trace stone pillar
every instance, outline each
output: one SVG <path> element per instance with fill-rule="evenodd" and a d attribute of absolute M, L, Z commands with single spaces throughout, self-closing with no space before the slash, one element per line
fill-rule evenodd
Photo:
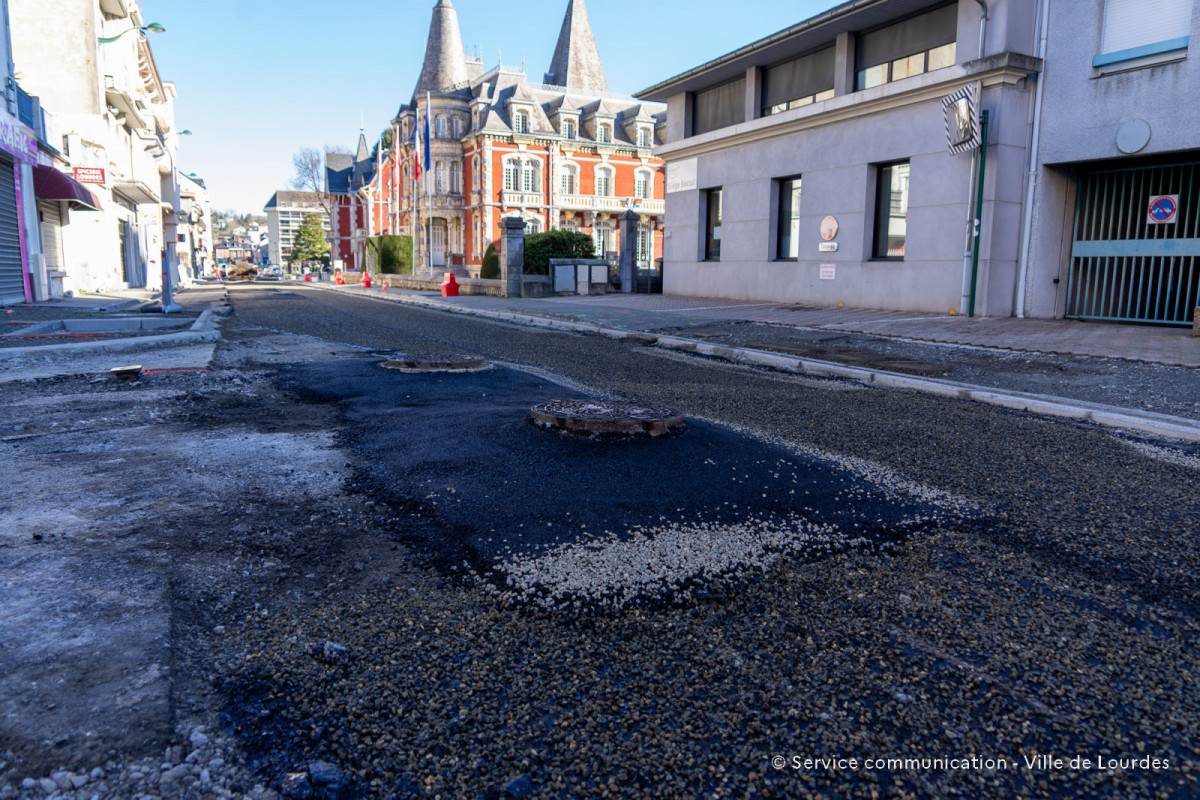
<path fill-rule="evenodd" d="M 641 216 L 631 209 L 627 209 L 619 217 L 619 275 L 622 293 L 632 293 L 636 291 L 637 266 L 636 262 L 637 246 L 637 233 Z"/>
<path fill-rule="evenodd" d="M 502 238 L 500 255 L 501 267 L 501 278 L 504 284 L 507 297 L 522 297 L 522 281 L 524 266 L 525 224 L 522 219 L 514 217 L 503 217 L 501 221 Z"/>

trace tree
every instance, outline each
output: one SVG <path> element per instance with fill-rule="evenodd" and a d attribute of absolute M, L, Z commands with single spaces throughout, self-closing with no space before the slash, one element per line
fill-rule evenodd
<path fill-rule="evenodd" d="M 293 155 L 293 163 L 294 175 L 291 181 L 291 187 L 298 191 L 308 191 L 324 194 L 326 187 L 325 158 L 318 149 L 310 147 L 303 147 Z"/>
<path fill-rule="evenodd" d="M 372 160 L 376 159 L 380 146 L 380 142 L 382 142 L 383 149 L 387 154 L 392 148 L 394 132 L 392 127 L 388 126 L 381 134 L 379 140 L 377 140 L 371 152 L 371 156 Z"/>
<path fill-rule="evenodd" d="M 499 279 L 502 274 L 498 255 L 494 244 L 489 244 L 482 259 L 480 274 L 480 278 L 487 279 Z"/>
<path fill-rule="evenodd" d="M 305 213 L 293 241 L 290 259 L 292 264 L 306 265 L 319 262 L 323 265 L 327 265 L 329 261 L 330 246 L 327 240 L 320 215 L 315 213 Z"/>

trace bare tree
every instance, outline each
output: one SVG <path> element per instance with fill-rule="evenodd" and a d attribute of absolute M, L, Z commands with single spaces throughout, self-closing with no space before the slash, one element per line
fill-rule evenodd
<path fill-rule="evenodd" d="M 325 171 L 325 158 L 318 149 L 311 147 L 303 147 L 293 155 L 294 176 L 291 181 L 291 187 L 298 191 L 311 191 L 320 194 L 324 194 L 326 190 Z"/>

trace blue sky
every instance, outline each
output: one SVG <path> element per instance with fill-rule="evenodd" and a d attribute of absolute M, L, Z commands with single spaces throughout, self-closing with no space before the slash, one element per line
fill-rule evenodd
<path fill-rule="evenodd" d="M 150 40 L 163 78 L 177 85 L 176 125 L 195 134 L 182 140 L 179 167 L 206 179 L 215 208 L 259 212 L 275 190 L 286 187 L 292 175 L 291 157 L 300 147 L 335 145 L 354 148 L 362 119 L 370 139 L 387 126 L 401 104 L 410 99 L 420 68 L 434 0 L 343 0 L 333 3 L 310 0 L 142 0 L 145 21 L 162 23 L 168 30 Z M 656 0 L 634 4 L 612 0 L 591 0 L 587 7 L 611 90 L 633 93 L 834 6 L 833 0 L 738 0 Z M 527 63 L 527 74 L 538 81 L 549 66 L 568 0 L 524 0 L 519 3 L 498 3 L 493 0 L 455 0 L 466 51 L 481 51 L 486 65 L 495 66 L 502 51 L 505 64 Z"/>

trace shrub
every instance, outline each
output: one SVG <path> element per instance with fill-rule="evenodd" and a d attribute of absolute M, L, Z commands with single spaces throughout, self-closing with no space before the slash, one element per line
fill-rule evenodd
<path fill-rule="evenodd" d="M 480 272 L 480 278 L 487 279 L 499 279 L 501 275 L 500 261 L 494 243 L 489 245 L 483 257 Z"/>
<path fill-rule="evenodd" d="M 413 274 L 413 240 L 412 236 L 382 235 L 369 240 L 370 245 L 376 253 L 379 272 L 386 274 L 394 274 L 409 275 Z"/>
<path fill-rule="evenodd" d="M 538 234 L 528 235 L 525 240 L 525 262 L 524 273 L 530 275 L 548 275 L 550 259 L 558 258 L 573 259 L 595 259 L 593 239 L 588 234 L 559 230 L 554 230 Z"/>

